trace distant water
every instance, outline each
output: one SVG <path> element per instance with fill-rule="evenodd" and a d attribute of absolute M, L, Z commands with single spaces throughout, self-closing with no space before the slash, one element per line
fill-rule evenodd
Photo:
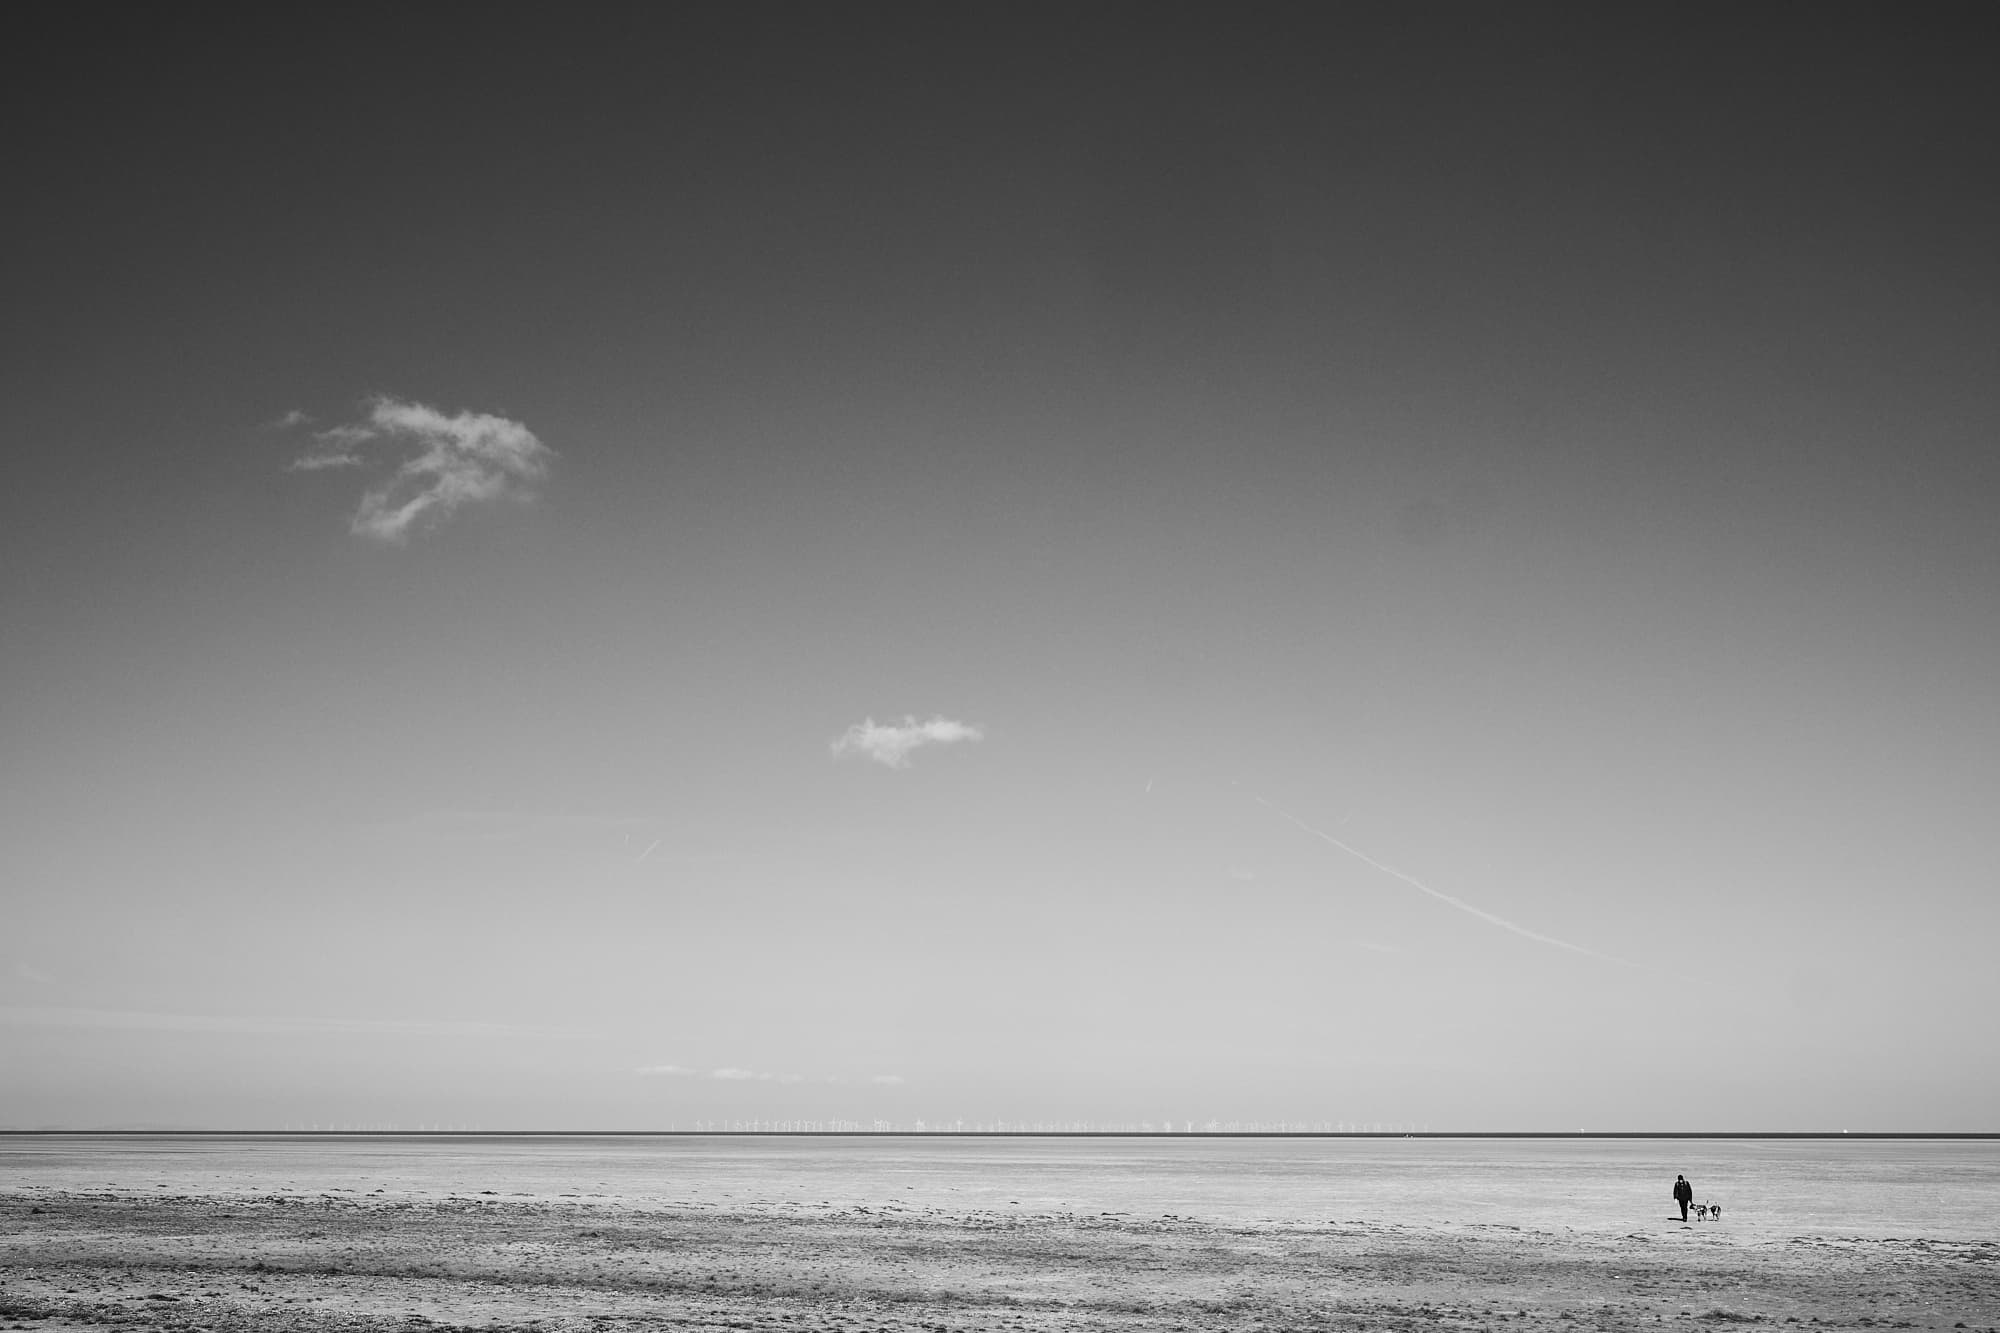
<path fill-rule="evenodd" d="M 197 1193 L 384 1191 L 393 1196 L 505 1195 L 579 1198 L 626 1205 L 786 1203 L 1186 1216 L 1226 1222 L 1370 1222 L 1434 1227 L 1479 1224 L 1619 1233 L 1678 1224 L 1669 1193 L 1676 1172 L 1688 1175 L 1698 1199 L 1724 1204 L 1722 1229 L 1746 1239 L 1810 1235 L 1990 1240 L 2000 1236 L 2000 1141 L 1746 1140 L 1215 1139 L 1153 1137 L 1074 1139 L 900 1137 L 810 1138 L 643 1136 L 46 1136 L 0 1137 L 0 1189 Z"/>

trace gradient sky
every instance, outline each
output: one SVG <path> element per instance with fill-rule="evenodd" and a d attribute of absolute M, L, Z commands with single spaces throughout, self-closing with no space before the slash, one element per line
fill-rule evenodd
<path fill-rule="evenodd" d="M 1499 1129 L 1995 1129 L 2000 751 L 2000 191 L 1983 9 L 1345 7 L 1312 27 L 1122 10 L 776 8 L 501 19 L 496 9 L 50 11 L 11 23 L 0 409 L 11 471 L 0 490 L 0 1126 L 259 1126 L 334 1122 L 641 1129 L 719 1118 L 1336 1121 Z"/>

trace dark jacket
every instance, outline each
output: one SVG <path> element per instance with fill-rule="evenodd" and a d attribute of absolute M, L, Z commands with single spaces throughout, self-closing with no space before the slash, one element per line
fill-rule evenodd
<path fill-rule="evenodd" d="M 1677 1201 L 1691 1201 L 1693 1196 L 1692 1186 L 1684 1178 L 1677 1180 L 1673 1188 L 1672 1197 Z"/>

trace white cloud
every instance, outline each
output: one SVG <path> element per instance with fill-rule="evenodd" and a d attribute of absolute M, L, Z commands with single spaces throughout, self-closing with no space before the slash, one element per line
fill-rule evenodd
<path fill-rule="evenodd" d="M 362 466 L 364 461 L 358 454 L 348 453 L 321 452 L 302 456 L 294 460 L 287 468 L 291 471 L 311 472 L 337 468 Z"/>
<path fill-rule="evenodd" d="M 878 723 L 871 717 L 848 728 L 846 732 L 832 743 L 831 750 L 836 758 L 859 754 L 892 768 L 908 767 L 910 753 L 921 746 L 983 740 L 984 733 L 982 727 L 937 716 L 922 722 L 908 714 L 900 723 Z"/>
<path fill-rule="evenodd" d="M 365 491 L 349 525 L 353 534 L 398 544 L 414 529 L 443 521 L 463 505 L 509 498 L 533 499 L 535 485 L 546 479 L 555 454 L 523 424 L 498 416 L 463 411 L 449 416 L 429 406 L 383 396 L 370 400 L 363 419 L 313 433 L 314 445 L 289 465 L 292 471 L 310 471 L 367 466 L 378 458 L 402 458 L 388 478 Z M 310 419 L 294 411 L 278 423 L 288 427 L 305 424 Z"/>
<path fill-rule="evenodd" d="M 733 1067 L 724 1067 L 706 1071 L 684 1066 L 663 1064 L 638 1067 L 633 1072 L 640 1075 L 695 1078 L 726 1082 L 755 1081 L 794 1084 L 807 1081 L 803 1076 L 795 1074 L 780 1074 Z"/>
<path fill-rule="evenodd" d="M 906 1081 L 902 1076 L 893 1074 L 878 1074 L 870 1077 L 870 1083 L 890 1085 L 902 1084 Z"/>

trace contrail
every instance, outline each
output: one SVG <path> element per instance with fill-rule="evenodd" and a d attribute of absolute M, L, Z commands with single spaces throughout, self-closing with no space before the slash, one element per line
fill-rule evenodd
<path fill-rule="evenodd" d="M 1457 909 L 1522 937 L 1574 953 L 1627 967 L 1636 967 L 1640 965 L 1531 930 L 1434 888 L 1392 866 L 1378 861 L 1351 845 L 1307 823 L 1283 808 L 1252 791 L 1253 798 L 1295 826 L 1344 852 L 1374 869 Z"/>
<path fill-rule="evenodd" d="M 643 863 L 661 844 L 662 839 L 656 839 L 649 844 L 635 860 L 634 864 Z"/>

